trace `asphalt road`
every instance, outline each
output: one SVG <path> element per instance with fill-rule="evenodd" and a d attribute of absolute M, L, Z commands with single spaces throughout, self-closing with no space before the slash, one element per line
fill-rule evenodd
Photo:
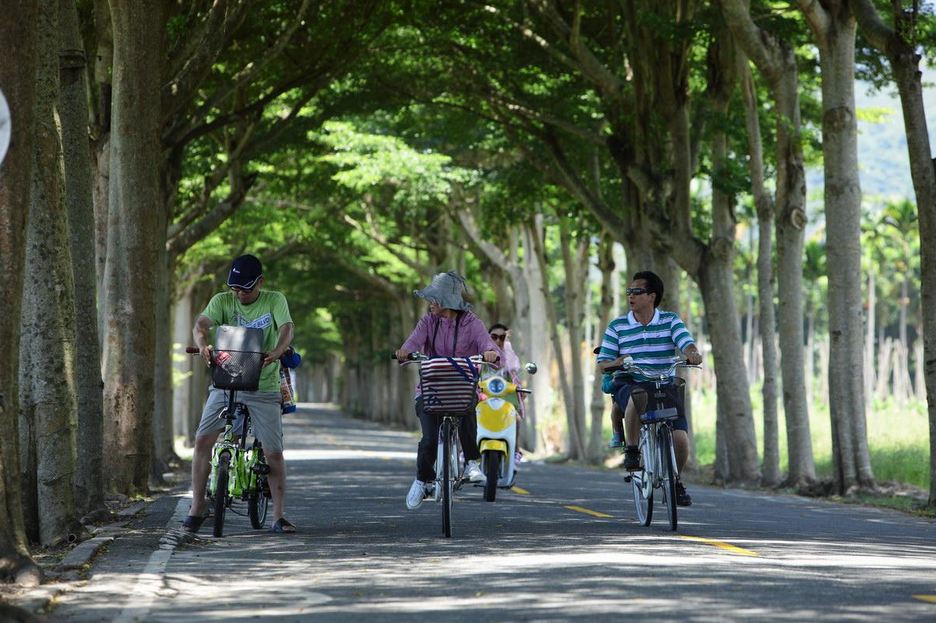
<path fill-rule="evenodd" d="M 649 529 L 636 524 L 629 489 L 620 473 L 524 462 L 515 492 L 500 492 L 495 503 L 483 502 L 481 488 L 469 488 L 457 497 L 453 539 L 442 538 L 440 505 L 428 501 L 418 511 L 407 511 L 403 500 L 414 475 L 416 435 L 345 417 L 323 405 L 305 405 L 287 420 L 289 480 L 287 515 L 300 529 L 294 536 L 251 530 L 247 518 L 229 514 L 224 538 L 214 539 L 208 522 L 193 542 L 178 542 L 175 527 L 189 508 L 186 496 L 161 498 L 96 560 L 88 582 L 58 597 L 46 619 L 57 622 L 300 621 L 556 621 L 604 619 L 706 621 L 936 621 L 936 522 L 892 512 L 789 496 L 690 485 L 694 506 L 680 510 L 679 532 L 670 532 L 662 509 Z"/>

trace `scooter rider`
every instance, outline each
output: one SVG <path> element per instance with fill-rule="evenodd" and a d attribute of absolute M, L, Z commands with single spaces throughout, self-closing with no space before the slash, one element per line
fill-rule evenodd
<path fill-rule="evenodd" d="M 666 369 L 675 361 L 677 348 L 685 354 L 690 364 L 701 364 L 702 357 L 691 335 L 676 313 L 658 310 L 665 287 L 659 276 L 649 270 L 635 273 L 627 292 L 631 313 L 612 320 L 604 335 L 597 361 L 602 371 L 606 368 L 621 365 L 625 357 L 632 357 L 635 364 L 651 369 Z M 614 388 L 614 400 L 624 410 L 626 443 L 624 469 L 633 471 L 639 468 L 640 457 L 637 442 L 639 438 L 639 416 L 647 405 L 648 379 L 637 378 L 634 382 L 619 381 Z M 678 470 L 681 472 L 689 456 L 688 422 L 681 411 L 678 419 L 674 420 L 673 436 Z M 676 482 L 677 505 L 691 506 L 691 499 L 680 480 Z"/>
<path fill-rule="evenodd" d="M 396 353 L 397 360 L 402 362 L 414 351 L 430 356 L 463 357 L 482 354 L 485 361 L 496 362 L 498 355 L 497 347 L 490 337 L 481 320 L 470 311 L 470 305 L 464 301 L 465 281 L 456 271 L 435 274 L 429 286 L 413 293 L 429 302 L 429 312 L 421 318 L 408 338 Z M 430 493 L 429 485 L 436 477 L 434 466 L 440 421 L 438 415 L 424 413 L 420 387 L 416 387 L 415 410 L 421 424 L 422 434 L 417 450 L 417 473 L 405 500 L 410 511 L 418 508 Z M 480 482 L 484 478 L 478 463 L 480 456 L 476 440 L 476 421 L 474 415 L 462 416 L 459 433 L 466 461 L 466 475 L 472 482 Z"/>

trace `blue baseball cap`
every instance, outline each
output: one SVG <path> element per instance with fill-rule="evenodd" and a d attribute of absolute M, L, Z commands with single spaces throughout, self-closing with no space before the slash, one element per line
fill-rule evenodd
<path fill-rule="evenodd" d="M 237 257 L 232 264 L 227 281 L 228 287 L 238 287 L 247 290 L 252 290 L 262 275 L 262 265 L 259 259 L 250 254 Z"/>

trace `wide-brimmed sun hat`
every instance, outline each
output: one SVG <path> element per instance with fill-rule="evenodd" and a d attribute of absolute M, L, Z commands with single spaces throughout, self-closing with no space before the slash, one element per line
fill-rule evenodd
<path fill-rule="evenodd" d="M 464 300 L 463 295 L 466 291 L 465 279 L 453 270 L 443 273 L 439 273 L 434 276 L 429 286 L 420 290 L 415 290 L 414 294 L 432 303 L 438 304 L 441 308 L 462 311 L 470 309 L 471 305 Z"/>

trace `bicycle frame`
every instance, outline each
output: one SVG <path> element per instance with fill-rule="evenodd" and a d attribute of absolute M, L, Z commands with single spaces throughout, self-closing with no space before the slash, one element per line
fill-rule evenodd
<path fill-rule="evenodd" d="M 450 467 L 449 473 L 453 480 L 453 490 L 459 490 L 464 483 L 465 462 L 461 454 L 461 445 L 459 434 L 460 418 L 456 416 L 443 416 L 440 418 L 439 437 L 435 466 L 436 474 L 435 484 L 439 485 L 444 468 L 444 455 L 447 449 L 450 457 L 449 463 Z M 447 420 L 451 431 L 449 443 L 445 441 L 444 428 Z"/>
<path fill-rule="evenodd" d="M 233 509 L 233 502 L 239 499 L 248 502 L 248 514 L 253 529 L 261 529 L 265 523 L 269 499 L 271 494 L 265 480 L 271 468 L 266 464 L 261 443 L 255 438 L 251 446 L 247 447 L 247 436 L 250 429 L 250 412 L 245 404 L 236 401 L 236 390 L 228 390 L 228 405 L 220 414 L 226 421 L 224 430 L 212 448 L 211 469 L 208 486 L 208 495 L 214 497 L 215 509 L 214 537 L 223 536 L 225 510 L 229 508 L 237 514 L 242 514 Z M 242 420 L 242 430 L 238 435 L 234 429 L 235 421 Z"/>
<path fill-rule="evenodd" d="M 217 483 L 217 467 L 222 454 L 228 453 L 230 457 L 230 464 L 232 468 L 227 490 L 228 495 L 234 499 L 245 499 L 245 494 L 257 487 L 258 475 L 255 468 L 263 459 L 257 439 L 251 448 L 247 448 L 247 438 L 250 421 L 249 410 L 245 404 L 236 402 L 236 391 L 232 390 L 229 393 L 228 406 L 220 414 L 226 421 L 225 427 L 212 449 L 211 465 L 212 469 L 209 481 L 209 494 L 214 495 Z M 235 435 L 234 424 L 242 413 L 244 415 L 241 435 Z"/>

